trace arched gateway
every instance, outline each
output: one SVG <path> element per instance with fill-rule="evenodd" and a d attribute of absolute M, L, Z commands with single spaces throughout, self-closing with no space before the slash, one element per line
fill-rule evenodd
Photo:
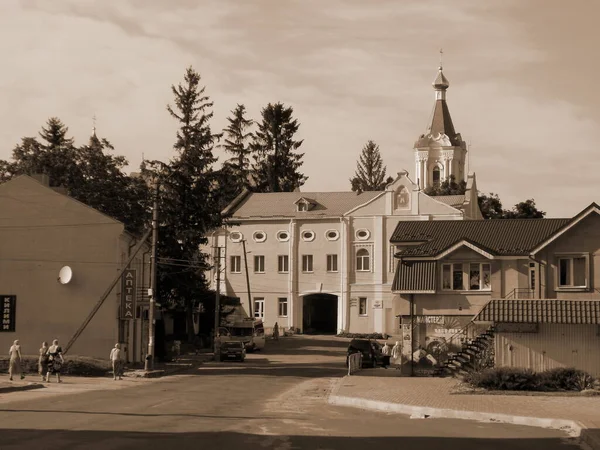
<path fill-rule="evenodd" d="M 302 303 L 303 307 L 303 333 L 308 334 L 333 334 L 337 333 L 338 314 L 338 297 L 335 295 L 323 293 L 312 294 L 304 295 Z"/>

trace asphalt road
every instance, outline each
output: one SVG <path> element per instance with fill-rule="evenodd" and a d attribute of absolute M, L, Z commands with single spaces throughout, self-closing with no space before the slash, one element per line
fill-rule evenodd
<path fill-rule="evenodd" d="M 245 363 L 209 363 L 188 375 L 175 376 L 118 390 L 84 391 L 76 394 L 47 396 L 28 393 L 26 399 L 0 403 L 0 450 L 52 449 L 56 450 L 159 449 L 163 450 L 208 449 L 348 450 L 372 448 L 377 450 L 398 449 L 487 449 L 565 450 L 578 448 L 576 442 L 557 431 L 501 424 L 488 424 L 458 420 L 426 419 L 412 420 L 404 416 L 328 406 L 324 400 L 336 377 L 344 376 L 343 357 L 344 343 L 295 337 L 270 345 L 266 352 L 251 355 Z"/>

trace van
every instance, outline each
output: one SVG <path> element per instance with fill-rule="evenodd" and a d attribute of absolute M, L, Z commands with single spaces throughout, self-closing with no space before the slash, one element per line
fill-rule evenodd
<path fill-rule="evenodd" d="M 244 320 L 229 326 L 219 328 L 219 334 L 221 338 L 221 342 L 232 341 L 239 341 L 243 343 L 247 352 L 262 350 L 265 346 L 265 339 L 264 326 L 261 320 L 256 320 L 249 318 L 245 318 Z"/>

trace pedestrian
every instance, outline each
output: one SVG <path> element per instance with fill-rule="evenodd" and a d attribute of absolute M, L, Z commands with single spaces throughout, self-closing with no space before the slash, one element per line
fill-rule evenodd
<path fill-rule="evenodd" d="M 392 363 L 395 367 L 397 371 L 401 369 L 402 360 L 401 362 L 402 354 L 402 349 L 400 341 L 396 341 L 396 342 L 392 349 L 391 354 Z"/>
<path fill-rule="evenodd" d="M 277 322 L 275 322 L 273 329 L 273 339 L 277 341 L 278 341 L 279 333 L 279 327 Z"/>
<path fill-rule="evenodd" d="M 383 363 L 382 365 L 386 370 L 390 364 L 391 349 L 388 345 L 387 341 L 386 341 L 382 349 Z"/>
<path fill-rule="evenodd" d="M 176 340 L 174 341 L 173 350 L 175 361 L 178 361 L 180 357 L 181 351 L 181 342 L 180 340 Z"/>
<path fill-rule="evenodd" d="M 42 346 L 39 350 L 38 372 L 41 377 L 42 381 L 46 381 L 45 376 L 48 371 L 48 365 L 49 357 L 47 353 L 48 351 L 48 346 L 47 342 L 42 342 Z"/>
<path fill-rule="evenodd" d="M 61 383 L 62 381 L 60 377 L 62 366 L 64 364 L 64 360 L 62 352 L 62 348 L 59 346 L 59 342 L 56 338 L 52 343 L 47 352 L 48 358 L 48 370 L 47 375 L 46 382 L 50 383 L 50 374 L 56 374 L 57 382 Z"/>
<path fill-rule="evenodd" d="M 9 365 L 9 380 L 12 381 L 13 379 L 13 375 L 20 375 L 20 379 L 24 379 L 24 374 L 22 373 L 22 369 L 21 365 L 22 361 L 21 351 L 19 343 L 19 340 L 15 340 L 13 344 L 9 350 L 9 358 L 10 356 Z"/>
<path fill-rule="evenodd" d="M 122 370 L 123 362 L 121 354 L 120 344 L 117 343 L 110 353 L 109 359 L 111 360 L 113 371 L 113 380 L 117 380 L 117 378 L 122 381 Z"/>

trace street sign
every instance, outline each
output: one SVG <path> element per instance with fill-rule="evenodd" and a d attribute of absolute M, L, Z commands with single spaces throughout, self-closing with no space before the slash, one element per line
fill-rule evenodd
<path fill-rule="evenodd" d="M 2 318 L 2 324 L 0 328 L 0 331 L 5 332 L 15 332 L 16 324 L 16 295 L 0 295 L 0 311 Z"/>
<path fill-rule="evenodd" d="M 120 318 L 124 320 L 131 320 L 135 318 L 135 299 L 137 279 L 137 269 L 125 269 L 122 276 L 121 303 L 121 311 Z"/>

